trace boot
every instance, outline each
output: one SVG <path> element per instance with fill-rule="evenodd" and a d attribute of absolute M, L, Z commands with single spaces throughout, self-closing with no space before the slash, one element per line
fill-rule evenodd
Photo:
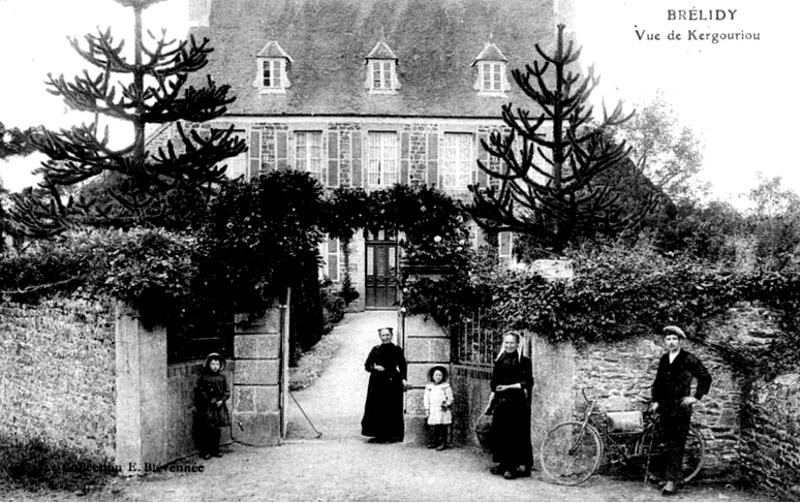
<path fill-rule="evenodd" d="M 439 444 L 437 448 L 438 451 L 446 450 L 447 446 L 447 425 L 439 425 Z"/>

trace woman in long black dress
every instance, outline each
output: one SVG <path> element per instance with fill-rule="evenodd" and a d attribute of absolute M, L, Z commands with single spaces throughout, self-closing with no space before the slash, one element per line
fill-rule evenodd
<path fill-rule="evenodd" d="M 382 343 L 372 348 L 365 363 L 365 371 L 370 372 L 370 376 L 362 424 L 362 435 L 372 438 L 368 442 L 375 443 L 386 443 L 401 442 L 404 436 L 403 405 L 403 397 L 407 384 L 406 378 L 407 367 L 403 352 L 401 348 L 392 343 L 393 328 L 387 327 L 378 330 L 378 334 Z"/>
<path fill-rule="evenodd" d="M 493 459 L 496 465 L 490 469 L 493 474 L 502 475 L 509 480 L 522 475 L 529 476 L 532 465 L 532 449 L 530 437 L 530 398 L 533 385 L 532 366 L 531 360 L 518 352 L 520 340 L 519 334 L 510 331 L 503 337 L 503 350 L 495 361 L 491 382 L 491 392 L 486 413 L 493 415 L 491 430 Z"/>

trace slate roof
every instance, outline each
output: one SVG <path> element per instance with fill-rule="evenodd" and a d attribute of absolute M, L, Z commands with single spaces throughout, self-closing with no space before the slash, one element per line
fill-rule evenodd
<path fill-rule="evenodd" d="M 397 60 L 398 58 L 388 45 L 384 41 L 379 41 L 366 57 L 366 59 L 388 59 Z"/>
<path fill-rule="evenodd" d="M 510 101 L 532 110 L 533 103 L 516 89 L 509 71 L 530 64 L 537 56 L 533 45 L 538 42 L 548 53 L 554 44 L 555 24 L 552 0 L 212 0 L 209 27 L 191 29 L 196 36 L 208 36 L 215 51 L 209 56 L 210 64 L 197 76 L 204 80 L 207 72 L 220 84 L 229 84 L 236 101 L 228 107 L 230 115 L 336 115 L 447 117 L 499 117 L 501 105 Z M 268 41 L 275 41 L 291 55 L 293 63 L 288 75 L 292 83 L 285 94 L 260 94 L 253 84 L 257 72 L 256 57 Z M 501 98 L 480 95 L 473 88 L 478 74 L 472 63 L 490 38 L 508 59 L 509 78 L 513 89 Z M 402 90 L 393 95 L 370 95 L 365 88 L 365 58 L 383 40 L 398 59 L 397 71 Z"/>
<path fill-rule="evenodd" d="M 471 64 L 473 66 L 480 61 L 503 61 L 507 62 L 509 60 L 505 56 L 493 42 L 487 42 L 485 46 Z"/>
<path fill-rule="evenodd" d="M 290 62 L 293 62 L 293 60 L 280 45 L 277 41 L 271 39 L 258 54 L 257 57 L 268 58 L 284 58 Z"/>

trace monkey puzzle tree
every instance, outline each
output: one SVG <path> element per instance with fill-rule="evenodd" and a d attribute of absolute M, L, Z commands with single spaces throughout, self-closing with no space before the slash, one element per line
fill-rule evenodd
<path fill-rule="evenodd" d="M 502 119 L 510 133 L 495 131 L 482 146 L 497 162 L 478 162 L 479 166 L 492 180 L 488 187 L 470 187 L 474 200 L 471 210 L 472 216 L 480 226 L 491 231 L 511 231 L 531 236 L 541 248 L 557 254 L 572 242 L 599 234 L 614 235 L 635 227 L 656 203 L 652 194 L 633 209 L 630 204 L 618 204 L 622 188 L 613 172 L 630 164 L 627 160 L 629 149 L 624 142 L 614 143 L 605 132 L 606 128 L 621 124 L 633 115 L 623 115 L 622 102 L 618 103 L 610 115 L 603 106 L 603 120 L 598 124 L 593 121 L 589 98 L 599 81 L 591 67 L 586 77 L 568 70 L 568 66 L 579 61 L 580 49 L 573 51 L 573 42 L 564 48 L 563 25 L 558 25 L 556 54 L 546 55 L 537 43 L 535 49 L 544 61 L 525 66 L 525 72 L 515 68 L 512 74 L 517 86 L 542 109 L 538 117 L 532 117 L 530 111 L 507 104 L 502 107 Z M 548 74 L 552 69 L 553 81 L 547 82 Z"/>
<path fill-rule="evenodd" d="M 71 82 L 48 75 L 49 92 L 61 97 L 74 110 L 94 113 L 94 121 L 57 132 L 46 130 L 32 136 L 33 144 L 50 158 L 39 169 L 43 176 L 39 189 L 14 196 L 10 216 L 31 235 L 52 235 L 76 224 L 123 226 L 146 222 L 179 227 L 191 219 L 187 217 L 204 206 L 215 185 L 223 179 L 225 169 L 217 164 L 246 150 L 245 142 L 234 136 L 232 130 L 211 129 L 201 134 L 194 129 L 185 131 L 181 121 L 200 123 L 222 116 L 234 98 L 228 96 L 229 85 L 217 86 L 209 76 L 204 87 L 186 86 L 189 75 L 203 68 L 212 49 L 207 38 L 198 43 L 193 36 L 188 40 L 168 40 L 164 30 L 158 37 L 148 30 L 148 45 L 143 40 L 142 11 L 163 0 L 113 0 L 125 7 L 134 9 L 134 44 L 131 56 L 123 54 L 125 42 L 115 40 L 109 29 L 85 36 L 86 48 L 72 37 L 70 43 L 79 55 L 98 70 L 95 74 L 85 71 Z M 110 148 L 108 125 L 100 132 L 100 116 L 128 123 L 133 129 L 133 142 L 121 149 Z M 176 124 L 180 144 L 169 141 L 155 152 L 148 151 L 145 138 L 147 125 Z M 66 197 L 70 188 L 81 187 L 94 197 Z"/>

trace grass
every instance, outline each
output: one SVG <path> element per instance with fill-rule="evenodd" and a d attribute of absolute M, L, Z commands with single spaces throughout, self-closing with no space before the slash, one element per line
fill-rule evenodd
<path fill-rule="evenodd" d="M 324 371 L 332 357 L 336 354 L 341 345 L 341 335 L 334 330 L 324 335 L 323 335 L 319 342 L 310 350 L 301 356 L 295 367 L 290 367 L 289 372 L 290 381 L 289 388 L 292 392 L 303 389 L 309 386 Z"/>

